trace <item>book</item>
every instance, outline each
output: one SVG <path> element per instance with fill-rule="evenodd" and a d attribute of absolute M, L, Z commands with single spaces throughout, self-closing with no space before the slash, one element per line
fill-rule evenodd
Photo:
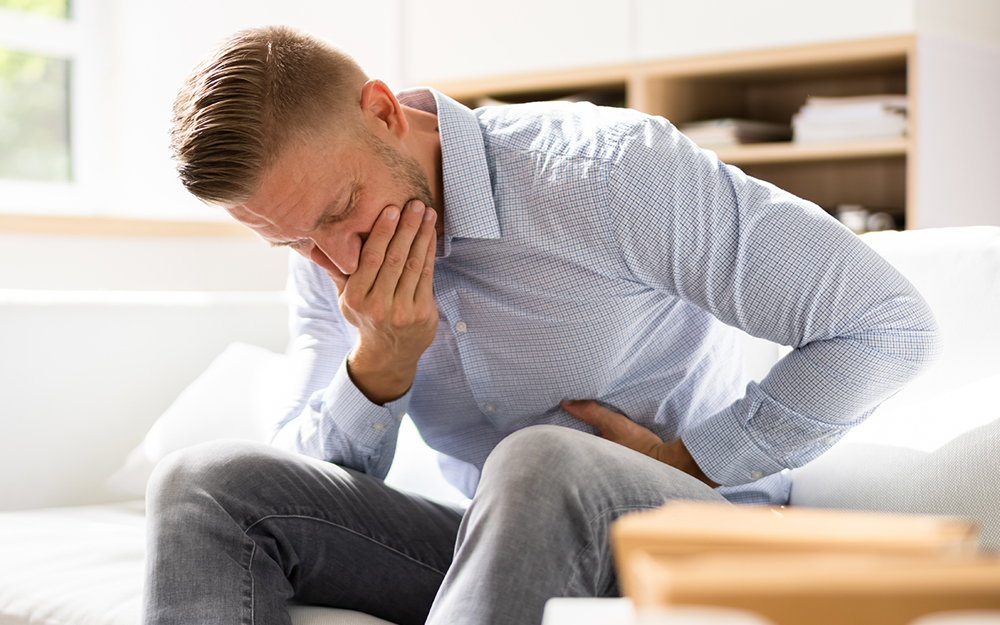
<path fill-rule="evenodd" d="M 806 102 L 792 118 L 795 143 L 831 142 L 864 139 L 885 138 L 906 136 L 908 130 L 907 109 L 907 97 L 899 95 L 872 95 L 866 96 L 837 98 L 823 97 L 809 97 Z"/>
<path fill-rule="evenodd" d="M 730 118 L 723 118 L 681 124 L 678 128 L 685 135 L 701 147 L 705 148 L 726 147 L 741 144 L 780 141 L 789 141 L 792 137 L 792 128 L 786 124 Z"/>

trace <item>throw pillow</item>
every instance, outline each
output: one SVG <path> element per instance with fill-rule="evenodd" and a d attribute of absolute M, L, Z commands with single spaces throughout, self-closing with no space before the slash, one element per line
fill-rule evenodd
<path fill-rule="evenodd" d="M 203 442 L 226 438 L 267 441 L 274 422 L 295 399 L 288 356 L 277 354 L 263 348 L 243 343 L 233 343 L 224 350 L 194 382 L 185 389 L 154 424 L 144 439 L 128 456 L 124 466 L 108 478 L 106 485 L 113 492 L 134 497 L 143 497 L 148 479 L 156 463 L 173 451 Z"/>

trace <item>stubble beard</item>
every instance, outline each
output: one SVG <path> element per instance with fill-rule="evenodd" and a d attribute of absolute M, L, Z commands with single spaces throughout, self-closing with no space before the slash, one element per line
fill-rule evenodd
<path fill-rule="evenodd" d="M 366 139 L 366 143 L 370 150 L 385 164 L 391 175 L 402 181 L 410 196 L 407 200 L 420 200 L 425 206 L 433 207 L 434 202 L 426 174 L 415 158 L 411 157 L 405 157 L 394 148 L 370 133 Z M 440 207 L 436 207 L 440 215 Z"/>

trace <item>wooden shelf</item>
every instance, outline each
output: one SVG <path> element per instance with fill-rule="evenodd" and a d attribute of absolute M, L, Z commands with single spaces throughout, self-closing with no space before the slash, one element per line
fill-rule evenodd
<path fill-rule="evenodd" d="M 854 159 L 864 159 L 897 156 L 905 156 L 909 148 L 909 141 L 905 138 L 893 138 L 836 143 L 799 144 L 787 142 L 751 144 L 713 149 L 719 159 L 729 164 L 738 165 L 765 163 L 781 163 Z"/>
<path fill-rule="evenodd" d="M 667 118 L 676 125 L 706 119 L 735 118 L 788 123 L 809 96 L 837 97 L 877 94 L 914 94 L 915 38 L 911 34 L 783 48 L 657 60 L 605 66 L 483 78 L 436 84 L 437 89 L 475 108 L 481 97 L 513 102 L 552 99 L 586 91 L 615 96 L 630 108 Z M 748 174 L 771 182 L 833 211 L 839 204 L 860 204 L 906 216 L 908 223 L 915 223 L 914 171 L 916 102 L 910 97 L 910 137 L 816 145 L 787 143 L 745 145 L 714 150 L 722 161 L 744 168 Z"/>

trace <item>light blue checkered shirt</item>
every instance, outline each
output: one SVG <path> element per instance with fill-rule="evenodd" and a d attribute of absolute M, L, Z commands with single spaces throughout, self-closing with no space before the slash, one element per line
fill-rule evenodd
<path fill-rule="evenodd" d="M 567 103 L 542 103 L 469 109 L 430 89 L 400 93 L 403 104 L 438 114 L 443 162 L 445 235 L 440 242 L 433 286 L 441 320 L 434 342 L 421 358 L 413 388 L 403 397 L 384 406 L 371 404 L 350 382 L 344 360 L 358 333 L 340 317 L 334 284 L 316 265 L 291 255 L 292 327 L 303 386 L 301 401 L 281 423 L 274 444 L 384 478 L 393 459 L 400 418 L 408 412 L 428 444 L 444 455 L 442 465 L 449 480 L 471 497 L 488 454 L 508 433 L 538 423 L 596 432 L 559 409 L 561 399 L 595 399 L 649 428 L 666 441 L 681 437 L 699 465 L 731 501 L 781 504 L 787 500 L 788 480 L 780 471 L 814 460 L 883 401 L 920 373 L 941 351 L 934 319 L 920 296 L 900 274 L 818 207 L 725 165 L 686 139 L 666 120 L 631 111 Z M 796 348 L 759 383 L 745 381 L 735 328 Z"/>

